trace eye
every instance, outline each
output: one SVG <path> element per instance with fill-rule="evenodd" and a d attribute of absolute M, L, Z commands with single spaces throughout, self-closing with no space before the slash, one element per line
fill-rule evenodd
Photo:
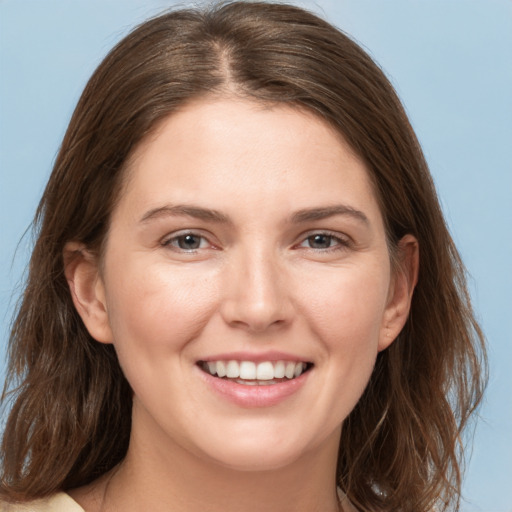
<path fill-rule="evenodd" d="M 177 235 L 164 241 L 163 245 L 179 250 L 192 252 L 201 249 L 211 246 L 208 241 L 205 237 L 194 233 L 185 233 L 183 234 Z"/>
<path fill-rule="evenodd" d="M 349 245 L 349 241 L 338 235 L 335 235 L 327 232 L 316 232 L 318 233 L 313 233 L 306 237 L 299 245 L 299 247 L 320 251 L 324 250 L 338 250 L 345 249 Z"/>
<path fill-rule="evenodd" d="M 325 234 L 316 234 L 308 237 L 305 241 L 310 248 L 317 249 L 325 249 L 331 247 L 332 245 L 336 245 L 336 240 L 333 236 Z"/>

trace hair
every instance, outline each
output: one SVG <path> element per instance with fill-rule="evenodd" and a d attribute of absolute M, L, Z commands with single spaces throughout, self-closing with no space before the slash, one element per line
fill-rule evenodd
<path fill-rule="evenodd" d="M 132 391 L 122 372 L 112 345 L 99 344 L 90 336 L 73 305 L 64 273 L 63 248 L 68 241 L 78 241 L 100 255 L 108 233 L 110 217 L 120 194 L 125 167 L 135 148 L 168 116 L 186 103 L 213 94 L 228 94 L 267 104 L 283 104 L 309 110 L 336 129 L 366 164 L 382 212 L 391 256 L 402 236 L 412 234 L 419 240 L 420 270 L 408 320 L 395 342 L 379 355 L 365 393 L 343 424 L 337 467 L 337 483 L 361 511 L 387 510 L 422 511 L 459 507 L 464 444 L 461 435 L 482 396 L 486 378 L 485 340 L 472 312 L 463 265 L 446 226 L 424 156 L 397 95 L 382 71 L 354 41 L 319 17 L 295 6 L 257 2 L 228 2 L 206 8 L 169 11 L 138 26 L 109 53 L 90 79 L 74 112 L 34 220 L 37 235 L 24 292 L 15 317 L 10 338 L 8 375 L 3 397 L 4 405 L 10 407 L 1 449 L 0 497 L 13 501 L 28 500 L 89 483 L 119 463 L 126 454 L 130 436 Z"/>

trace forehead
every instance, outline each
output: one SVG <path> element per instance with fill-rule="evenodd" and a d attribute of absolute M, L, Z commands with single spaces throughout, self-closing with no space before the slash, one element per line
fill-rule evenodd
<path fill-rule="evenodd" d="M 342 200 L 345 195 L 376 207 L 375 196 L 366 166 L 335 129 L 324 120 L 305 109 L 281 104 L 267 105 L 246 100 L 210 98 L 191 102 L 163 120 L 155 129 L 134 151 L 127 166 L 125 185 L 121 200 L 129 196 L 131 200 L 166 201 L 170 195 L 183 201 L 208 200 L 207 195 L 218 196 L 224 194 L 224 206 L 236 205 L 234 199 L 241 195 L 259 200 L 261 205 L 275 198 L 283 207 L 315 201 L 324 203 Z"/>

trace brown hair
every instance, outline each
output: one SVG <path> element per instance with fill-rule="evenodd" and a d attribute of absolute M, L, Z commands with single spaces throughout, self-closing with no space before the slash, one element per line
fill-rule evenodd
<path fill-rule="evenodd" d="M 38 231 L 25 290 L 12 330 L 9 350 L 10 364 L 4 399 L 11 407 L 3 439 L 0 496 L 12 500 L 25 500 L 86 484 L 112 468 L 126 453 L 130 434 L 131 390 L 121 371 L 113 347 L 93 341 L 74 308 L 64 274 L 63 249 L 66 241 L 77 241 L 101 253 L 128 157 L 158 122 L 189 100 L 217 92 L 228 92 L 261 102 L 280 102 L 305 107 L 334 126 L 368 166 L 384 218 L 391 251 L 407 232 L 419 239 L 420 271 L 409 319 L 397 340 L 379 356 L 372 377 L 360 401 L 344 423 L 338 458 L 338 484 L 361 511 L 382 510 L 426 511 L 437 505 L 440 511 L 458 505 L 461 482 L 462 430 L 480 400 L 485 382 L 485 355 L 483 337 L 473 315 L 466 286 L 464 268 L 447 229 L 422 151 L 392 86 L 369 56 L 345 35 L 314 15 L 293 6 L 255 2 L 232 2 L 201 10 L 174 10 L 140 25 L 111 51 L 89 81 L 73 115 L 34 221 Z"/>

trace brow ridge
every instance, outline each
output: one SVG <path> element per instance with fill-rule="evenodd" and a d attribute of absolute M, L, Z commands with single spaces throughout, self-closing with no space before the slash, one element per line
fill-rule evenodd
<path fill-rule="evenodd" d="M 206 221 L 221 223 L 231 223 L 230 219 L 224 214 L 217 210 L 195 206 L 182 204 L 183 205 L 167 205 L 151 209 L 142 216 L 141 221 L 144 223 L 154 219 L 171 216 L 186 216 Z"/>
<path fill-rule="evenodd" d="M 296 212 L 292 216 L 292 223 L 300 223 L 310 221 L 322 220 L 337 215 L 344 215 L 352 217 L 366 224 L 370 224 L 368 218 L 362 211 L 347 205 L 332 205 L 330 206 L 302 209 Z"/>
<path fill-rule="evenodd" d="M 206 221 L 228 224 L 233 224 L 229 217 L 217 210 L 184 204 L 178 205 L 166 205 L 151 209 L 142 216 L 141 222 L 145 223 L 154 219 L 170 216 L 186 216 Z M 320 220 L 339 215 L 344 215 L 352 217 L 366 224 L 370 224 L 368 218 L 362 211 L 347 205 L 331 205 L 331 206 L 307 208 L 299 210 L 291 216 L 291 223 L 300 223 Z"/>

